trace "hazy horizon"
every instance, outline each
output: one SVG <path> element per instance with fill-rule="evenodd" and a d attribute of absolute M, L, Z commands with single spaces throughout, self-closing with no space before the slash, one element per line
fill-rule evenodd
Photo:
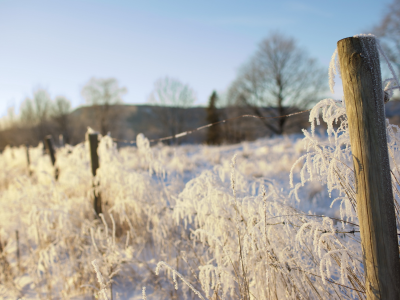
<path fill-rule="evenodd" d="M 197 93 L 197 105 L 205 105 L 212 91 L 224 92 L 235 77 L 237 70 L 255 51 L 259 42 L 271 32 L 278 30 L 288 36 L 295 37 L 301 47 L 328 69 L 329 61 L 339 39 L 364 32 L 378 23 L 390 1 L 338 1 L 327 3 L 316 1 L 281 1 L 277 3 L 257 1 L 248 2 L 230 1 L 191 3 L 180 1 L 148 1 L 144 3 L 125 1 L 60 1 L 0 1 L 0 36 L 2 43 L 0 50 L 0 116 L 5 116 L 8 107 L 14 106 L 17 112 L 21 102 L 27 97 L 31 97 L 34 89 L 39 87 L 47 89 L 52 97 L 63 95 L 71 101 L 73 109 L 85 103 L 79 91 L 91 77 L 115 77 L 129 92 L 123 97 L 126 104 L 144 104 L 152 90 L 154 82 L 160 77 L 170 76 L 190 85 Z"/>

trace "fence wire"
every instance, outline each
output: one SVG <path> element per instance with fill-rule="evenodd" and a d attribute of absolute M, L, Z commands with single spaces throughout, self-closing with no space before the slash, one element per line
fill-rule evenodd
<path fill-rule="evenodd" d="M 148 141 L 152 143 L 157 142 L 164 141 L 183 137 L 194 133 L 195 132 L 208 128 L 221 124 L 222 124 L 233 121 L 243 118 L 267 119 L 276 119 L 280 118 L 289 117 L 311 111 L 311 109 L 307 109 L 309 110 L 304 110 L 302 111 L 280 116 L 270 117 L 262 117 L 254 115 L 251 115 L 247 114 L 231 118 L 226 119 L 216 122 L 201 126 L 194 129 L 189 130 L 173 135 L 155 139 L 151 139 Z M 136 141 L 130 140 L 126 140 L 114 138 L 111 139 L 116 142 L 120 142 L 128 144 L 136 144 Z"/>

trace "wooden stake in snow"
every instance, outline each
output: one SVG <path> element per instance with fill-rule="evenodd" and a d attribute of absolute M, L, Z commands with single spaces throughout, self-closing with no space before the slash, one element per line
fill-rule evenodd
<path fill-rule="evenodd" d="M 361 36 L 342 39 L 337 43 L 347 116 L 348 120 L 356 183 L 356 189 L 357 211 L 359 219 L 362 245 L 364 266 L 366 282 L 367 299 L 400 299 L 400 264 L 394 204 L 387 144 L 383 93 L 377 41 L 371 36 Z"/>
<path fill-rule="evenodd" d="M 21 269 L 20 264 L 20 253 L 19 238 L 19 234 L 18 230 L 15 231 L 16 235 L 16 241 L 17 247 L 16 251 L 17 263 L 18 273 L 20 274 Z"/>
<path fill-rule="evenodd" d="M 26 144 L 26 151 L 27 161 L 28 169 L 30 165 L 30 161 L 29 148 L 29 144 Z"/>
<path fill-rule="evenodd" d="M 30 159 L 29 148 L 29 144 L 26 144 L 26 150 L 27 162 L 28 172 L 29 176 L 33 175 L 31 174 L 30 163 Z"/>
<path fill-rule="evenodd" d="M 95 177 L 97 169 L 99 168 L 99 159 L 97 151 L 98 145 L 98 134 L 96 133 L 92 133 L 90 134 L 89 135 L 90 153 L 91 159 L 91 165 L 92 173 L 93 177 Z M 100 213 L 102 213 L 101 201 L 101 197 L 100 193 L 96 193 L 94 190 L 94 209 L 98 217 Z M 93 181 L 93 188 L 95 188 L 95 185 Z"/>
<path fill-rule="evenodd" d="M 48 153 L 49 153 L 51 160 L 53 166 L 55 166 L 56 159 L 55 154 L 55 152 L 52 141 L 52 137 L 53 136 L 49 135 L 45 137 L 45 145 Z M 57 180 L 59 175 L 59 171 L 57 167 L 55 167 L 55 179 Z"/>

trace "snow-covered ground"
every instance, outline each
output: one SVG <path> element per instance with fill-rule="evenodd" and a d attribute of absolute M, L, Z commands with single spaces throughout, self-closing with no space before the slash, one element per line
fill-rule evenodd
<path fill-rule="evenodd" d="M 137 147 L 117 148 L 110 137 L 102 137 L 99 146 L 100 167 L 94 180 L 91 174 L 88 141 L 74 147 L 68 146 L 56 150 L 56 164 L 60 174 L 56 182 L 49 155 L 43 154 L 43 145 L 29 149 L 31 163 L 28 169 L 25 147 L 7 148 L 0 156 L 0 296 L 5 299 L 90 299 L 94 297 L 120 299 L 291 299 L 359 299 L 365 297 L 364 279 L 358 223 L 351 194 L 354 188 L 352 165 L 346 122 L 335 128 L 330 125 L 345 112 L 341 102 L 325 99 L 310 112 L 312 121 L 320 110 L 329 126 L 327 136 L 318 136 L 310 130 L 301 135 L 277 137 L 232 145 L 214 146 L 196 145 L 170 146 L 158 145 L 151 147 L 144 135 L 137 135 Z M 397 144 L 399 138 L 396 130 L 389 126 L 389 147 L 393 153 L 392 164 L 399 159 Z M 93 207 L 93 185 L 102 198 L 103 216 L 96 218 Z"/>

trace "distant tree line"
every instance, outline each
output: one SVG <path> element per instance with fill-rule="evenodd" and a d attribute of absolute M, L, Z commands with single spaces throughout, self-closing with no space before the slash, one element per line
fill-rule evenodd
<path fill-rule="evenodd" d="M 201 108 L 195 116 L 188 112 L 197 99 L 195 91 L 188 85 L 175 78 L 166 76 L 157 80 L 147 102 L 152 105 L 148 119 L 153 121 L 146 127 L 141 129 L 151 135 L 157 133 L 159 137 L 172 136 L 184 131 L 192 129 L 193 124 L 202 125 L 218 122 L 222 120 L 236 118 L 244 114 L 256 115 L 258 119 L 243 119 L 239 118 L 234 121 L 217 124 L 208 128 L 205 135 L 196 139 L 187 138 L 166 140 L 166 144 L 177 144 L 195 140 L 212 145 L 218 145 L 224 143 L 233 143 L 278 134 L 297 132 L 307 125 L 301 117 L 291 119 L 275 117 L 294 112 L 307 107 L 316 100 L 325 87 L 325 76 L 315 60 L 308 57 L 304 50 L 300 49 L 294 40 L 278 33 L 273 33 L 260 43 L 258 49 L 248 62 L 243 65 L 226 93 L 224 104 L 215 90 L 211 93 L 208 105 L 201 114 Z M 87 125 L 105 135 L 111 132 L 113 137 L 131 137 L 137 133 L 138 128 L 131 128 L 130 123 L 135 122 L 128 116 L 123 117 L 124 111 L 118 108 L 123 102 L 122 97 L 127 92 L 126 88 L 120 86 L 115 78 L 92 78 L 83 87 L 81 93 L 88 107 L 71 112 L 71 103 L 66 97 L 58 96 L 52 99 L 46 90 L 38 89 L 33 92 L 33 96 L 25 99 L 21 105 L 19 119 L 2 134 L 2 142 L 17 145 L 23 143 L 36 144 L 50 133 L 55 137 L 62 136 L 62 142 L 74 144 L 83 140 Z"/>
<path fill-rule="evenodd" d="M 175 78 L 163 77 L 157 80 L 148 99 L 149 106 L 123 107 L 122 97 L 127 92 L 126 88 L 120 86 L 115 78 L 91 78 L 81 90 L 86 106 L 71 111 L 71 103 L 66 97 L 58 96 L 52 98 L 45 89 L 36 89 L 31 96 L 26 98 L 20 106 L 19 115 L 11 107 L 6 117 L 0 119 L 0 150 L 6 145 L 36 144 L 49 134 L 56 138 L 62 136 L 62 142 L 75 144 L 83 140 L 86 127 L 90 126 L 104 135 L 110 132 L 112 136 L 117 138 L 134 139 L 136 134 L 142 132 L 153 138 L 171 136 L 201 125 L 218 123 L 202 131 L 180 139 L 169 139 L 166 143 L 174 144 L 190 142 L 198 142 L 216 145 L 254 139 L 264 136 L 278 135 L 296 132 L 307 126 L 307 114 L 286 118 L 280 116 L 310 108 L 322 95 L 327 89 L 327 72 L 299 46 L 296 40 L 278 32 L 273 32 L 260 42 L 256 51 L 241 67 L 223 97 L 212 91 L 206 108 L 193 108 L 197 97 L 195 91 L 188 85 Z M 371 31 L 379 37 L 389 60 L 394 66 L 396 73 L 400 73 L 400 0 L 394 0 L 387 8 L 385 15 Z M 253 115 L 259 118 L 237 118 L 245 114 Z M 227 119 L 234 119 L 236 121 L 217 123 Z"/>
<path fill-rule="evenodd" d="M 305 126 L 304 117 L 300 116 L 289 119 L 281 116 L 308 108 L 320 98 L 322 92 L 327 90 L 327 72 L 321 68 L 315 59 L 309 57 L 307 53 L 299 47 L 294 39 L 277 32 L 271 34 L 261 42 L 255 54 L 241 67 L 236 78 L 228 89 L 224 111 L 219 109 L 218 96 L 214 90 L 208 102 L 206 123 L 215 123 L 224 119 L 235 118 L 245 114 L 256 115 L 259 119 L 238 119 L 234 122 L 230 122 L 209 127 L 205 143 L 216 144 L 237 142 L 258 137 L 259 127 L 264 127 L 264 136 L 277 135 L 299 131 Z M 185 108 L 189 107 L 195 100 L 194 94 L 188 85 L 183 84 L 179 80 L 168 78 L 158 79 L 148 102 L 158 106 L 170 108 L 160 110 L 159 117 L 163 125 L 169 128 L 169 134 L 173 135 L 184 130 L 183 117 Z"/>
<path fill-rule="evenodd" d="M 83 140 L 86 126 L 92 126 L 102 134 L 105 135 L 111 130 L 116 128 L 118 124 L 114 121 L 117 117 L 113 106 L 122 103 L 122 95 L 126 93 L 126 89 L 119 86 L 118 81 L 113 78 L 102 79 L 100 78 L 92 78 L 82 89 L 82 95 L 88 105 L 91 106 L 90 114 L 86 114 L 82 116 L 75 116 L 71 110 L 71 102 L 65 96 L 56 96 L 53 100 L 45 89 L 39 88 L 33 91 L 33 97 L 27 97 L 21 104 L 18 118 L 16 118 L 14 110 L 9 109 L 8 114 L 3 120 L 3 129 L 0 133 L 0 149 L 7 145 L 15 145 L 26 144 L 37 145 L 38 142 L 43 140 L 46 135 L 51 135 L 58 140 L 56 144 L 61 143 L 70 143 L 75 144 Z M 75 124 L 78 119 L 80 124 Z M 85 122 L 85 119 L 90 121 Z"/>
<path fill-rule="evenodd" d="M 281 116 L 309 108 L 316 102 L 327 89 L 327 72 L 297 44 L 295 40 L 275 31 L 261 41 L 255 53 L 239 70 L 236 77 L 222 98 L 215 90 L 211 93 L 207 107 L 197 110 L 191 109 L 197 98 L 195 91 L 188 85 L 178 79 L 166 76 L 158 79 L 148 99 L 148 103 L 151 107 L 140 109 L 142 115 L 136 115 L 133 108 L 122 110 L 123 97 L 127 92 L 126 88 L 121 86 L 115 78 L 92 78 L 83 87 L 81 93 L 87 106 L 71 111 L 71 102 L 63 96 L 57 96 L 53 100 L 45 89 L 38 89 L 21 104 L 18 119 L 13 111 L 9 112 L 7 129 L 0 132 L 1 143 L 17 144 L 26 143 L 35 144 L 50 133 L 55 137 L 62 135 L 63 142 L 74 144 L 83 140 L 87 125 L 104 135 L 109 133 L 116 138 L 133 138 L 140 130 L 152 137 L 172 136 L 190 129 L 194 126 L 215 123 L 202 133 L 196 133 L 200 138 L 169 139 L 166 143 L 177 144 L 195 140 L 212 145 L 250 140 L 265 136 L 277 135 L 296 132 L 307 126 L 307 114 L 286 118 Z M 244 114 L 257 116 L 257 118 L 237 118 Z M 222 120 L 236 118 L 234 122 L 217 123 Z M 142 120 L 143 126 L 136 122 L 135 118 Z M 385 26 L 381 26 L 379 30 L 383 31 Z"/>

